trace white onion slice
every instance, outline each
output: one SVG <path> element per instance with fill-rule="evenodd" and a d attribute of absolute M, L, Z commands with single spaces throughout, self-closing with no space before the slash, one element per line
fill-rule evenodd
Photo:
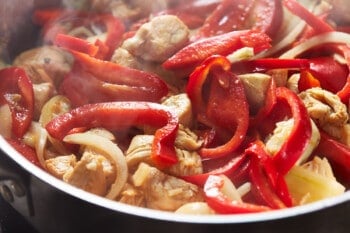
<path fill-rule="evenodd" d="M 65 142 L 77 144 L 84 145 L 91 147 L 103 152 L 103 156 L 110 160 L 116 167 L 116 179 L 112 185 L 109 191 L 106 195 L 106 198 L 111 199 L 115 199 L 119 194 L 126 183 L 128 174 L 128 169 L 125 157 L 123 153 L 118 146 L 111 141 L 106 138 L 89 132 L 79 133 L 67 135 L 64 139 Z"/>
<path fill-rule="evenodd" d="M 342 32 L 334 31 L 335 32 L 322 33 L 324 34 L 317 35 L 303 42 L 291 49 L 287 51 L 279 57 L 282 58 L 294 58 L 298 56 L 304 52 L 314 47 L 324 44 L 331 43 L 342 44 L 346 44 L 350 43 L 350 34 Z"/>
<path fill-rule="evenodd" d="M 40 123 L 36 122 L 32 122 L 30 127 L 28 131 L 24 136 L 23 139 L 25 144 L 29 146 L 34 147 L 37 155 L 37 157 L 40 163 L 43 168 L 46 168 L 45 157 L 45 148 L 47 143 L 48 135 L 47 131 L 42 127 Z"/>
<path fill-rule="evenodd" d="M 10 138 L 12 133 L 12 116 L 10 108 L 8 104 L 5 104 L 0 107 L 0 117 L 1 121 L 0 128 L 0 135 L 1 135 L 5 138 Z"/>

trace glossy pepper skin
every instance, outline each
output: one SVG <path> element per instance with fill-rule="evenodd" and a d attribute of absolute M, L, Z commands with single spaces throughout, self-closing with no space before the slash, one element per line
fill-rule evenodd
<path fill-rule="evenodd" d="M 255 29 L 265 33 L 273 38 L 278 31 L 282 21 L 280 20 L 283 15 L 283 8 L 280 0 L 261 0 L 257 1 L 251 0 L 223 0 L 207 18 L 198 32 L 196 36 L 198 38 L 202 38 L 216 35 L 229 32 L 234 30 Z"/>
<path fill-rule="evenodd" d="M 35 165 L 41 168 L 42 168 L 41 164 L 40 163 L 35 150 L 31 147 L 25 144 L 21 141 L 18 139 L 6 139 L 7 142 L 17 151 L 28 160 Z"/>
<path fill-rule="evenodd" d="M 177 158 L 174 146 L 174 142 L 177 134 L 178 124 L 179 126 L 178 119 L 170 111 L 163 106 L 159 104 L 147 102 L 120 102 L 112 102 L 91 104 L 78 107 L 67 113 L 61 115 L 55 118 L 51 121 L 45 127 L 50 135 L 56 139 L 61 140 L 74 129 L 82 127 L 86 129 L 97 127 L 103 127 L 111 131 L 125 129 L 134 126 L 139 126 L 146 125 L 159 128 L 155 133 L 155 138 L 152 147 L 152 159 L 160 166 L 168 166 L 177 163 Z"/>
<path fill-rule="evenodd" d="M 302 101 L 294 92 L 285 87 L 278 87 L 276 90 L 277 101 L 279 101 L 287 104 L 290 109 L 292 117 L 294 121 L 293 127 L 288 138 L 281 148 L 274 156 L 274 162 L 280 173 L 284 176 L 290 170 L 301 156 L 308 144 L 311 138 L 312 131 L 310 118 L 308 114 L 307 110 Z"/>
<path fill-rule="evenodd" d="M 33 118 L 34 106 L 34 96 L 33 85 L 31 81 L 24 70 L 24 69 L 16 67 L 3 68 L 5 69 L 0 70 L 0 105 L 7 104 L 11 110 L 12 118 L 12 135 L 18 138 L 21 138 L 29 128 Z"/>
<path fill-rule="evenodd" d="M 204 188 L 205 198 L 208 205 L 218 213 L 223 214 L 235 214 L 242 213 L 240 214 L 249 213 L 262 212 L 271 210 L 269 207 L 261 205 L 252 204 L 235 200 L 230 200 L 221 190 L 224 184 L 224 181 L 222 177 L 217 175 L 210 175 L 206 181 Z"/>
<path fill-rule="evenodd" d="M 213 55 L 219 55 L 226 56 L 241 48 L 246 47 L 252 47 L 255 53 L 258 53 L 262 51 L 271 47 L 270 43 L 271 39 L 264 33 L 254 30 L 244 30 L 240 31 L 234 31 L 226 33 L 221 35 L 215 36 L 210 37 L 199 40 L 192 43 L 182 49 L 163 63 L 163 68 L 171 70 L 181 70 L 186 69 L 193 70 L 197 66 L 201 64 L 204 60 Z"/>
<path fill-rule="evenodd" d="M 216 158 L 228 155 L 236 150 L 243 141 L 247 132 L 249 121 L 249 111 L 243 85 L 236 75 L 230 71 L 230 62 L 224 56 L 211 56 L 202 63 L 190 76 L 186 90 L 187 93 L 192 102 L 195 113 L 199 121 L 201 121 L 205 124 L 220 131 L 224 131 L 228 130 L 231 135 L 230 139 L 223 145 L 211 148 L 202 148 L 200 152 L 201 156 L 205 158 Z M 210 84 L 207 101 L 204 100 L 203 93 L 204 84 L 207 80 Z"/>
<path fill-rule="evenodd" d="M 286 184 L 284 179 L 284 175 L 279 172 L 270 154 L 267 153 L 263 141 L 258 140 L 250 144 L 250 146 L 245 150 L 245 154 L 250 157 L 250 169 L 249 174 L 252 182 L 255 195 L 267 205 L 271 208 L 276 209 L 288 207 L 292 206 L 292 199 L 290 195 Z"/>
<path fill-rule="evenodd" d="M 169 89 L 166 83 L 157 75 L 143 71 L 122 66 L 112 62 L 106 61 L 92 57 L 87 54 L 73 50 L 69 50 L 75 58 L 75 65 L 70 73 L 67 74 L 60 87 L 60 92 L 68 97 L 72 101 L 73 105 L 78 106 L 90 103 L 114 101 L 146 101 L 157 102 L 163 97 L 168 94 Z M 78 93 L 74 90 L 80 89 Z M 94 96 L 90 94 L 94 92 Z"/>
<path fill-rule="evenodd" d="M 85 44 L 86 48 L 97 50 L 92 53 L 94 57 L 104 60 L 110 60 L 111 57 L 114 51 L 122 41 L 125 30 L 124 22 L 110 14 L 92 14 L 88 12 L 56 8 L 54 9 L 47 9 L 41 10 L 41 9 L 34 11 L 33 20 L 36 24 L 43 26 L 44 40 L 47 43 L 62 44 L 62 43 L 69 47 L 80 47 L 85 46 L 80 42 L 77 39 L 85 40 L 85 38 L 81 38 L 70 36 L 68 36 L 70 30 L 75 28 L 84 27 L 88 28 L 92 25 L 101 25 L 100 30 L 105 32 L 106 36 L 104 41 L 97 39 L 94 44 L 94 48 L 90 46 L 88 48 Z"/>

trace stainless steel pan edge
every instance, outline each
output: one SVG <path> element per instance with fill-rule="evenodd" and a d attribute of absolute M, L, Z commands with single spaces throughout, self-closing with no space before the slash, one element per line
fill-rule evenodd
<path fill-rule="evenodd" d="M 289 218 L 318 211 L 350 201 L 350 190 L 340 196 L 323 200 L 321 201 L 306 205 L 280 210 L 276 210 L 264 213 L 225 215 L 206 216 L 190 215 L 183 215 L 154 210 L 132 206 L 103 198 L 74 187 L 54 177 L 31 163 L 10 146 L 3 137 L 0 137 L 0 149 L 21 167 L 45 183 L 65 193 L 94 205 L 114 211 L 126 214 L 154 220 L 159 220 L 182 223 L 192 223 L 197 224 L 201 223 L 208 224 L 234 224 L 260 222 L 283 219 Z"/>

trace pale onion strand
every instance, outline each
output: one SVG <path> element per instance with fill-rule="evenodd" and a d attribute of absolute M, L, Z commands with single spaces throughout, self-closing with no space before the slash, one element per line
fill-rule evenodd
<path fill-rule="evenodd" d="M 104 137 L 91 133 L 87 132 L 85 133 L 78 133 L 69 135 L 64 138 L 65 142 L 83 145 L 85 145 L 103 152 L 103 156 L 110 160 L 115 165 L 116 169 L 116 179 L 112 185 L 109 191 L 106 195 L 106 198 L 111 199 L 115 199 L 119 194 L 126 183 L 128 174 L 128 169 L 125 157 L 123 153 L 117 145 Z"/>
<path fill-rule="evenodd" d="M 330 43 L 345 44 L 349 44 L 350 42 L 350 34 L 342 32 L 334 31 L 317 35 L 303 42 L 291 49 L 287 51 L 279 57 L 285 59 L 289 59 L 296 58 L 296 57 L 312 48 L 320 45 Z"/>
<path fill-rule="evenodd" d="M 37 157 L 40 163 L 43 168 L 46 168 L 45 157 L 45 148 L 47 143 L 48 135 L 47 131 L 37 122 L 32 122 L 31 126 L 31 130 L 34 134 L 35 142 L 34 146 L 36 151 Z"/>

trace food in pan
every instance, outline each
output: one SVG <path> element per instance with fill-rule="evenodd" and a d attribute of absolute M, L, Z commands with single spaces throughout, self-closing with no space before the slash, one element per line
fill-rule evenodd
<path fill-rule="evenodd" d="M 83 3 L 52 9 L 37 9 L 33 14 L 33 22 L 42 28 L 38 45 L 21 53 L 0 71 L 0 101 L 1 135 L 17 150 L 32 162 L 57 178 L 91 193 L 131 205 L 186 214 L 228 214 L 262 212 L 301 205 L 343 194 L 349 185 L 350 171 L 350 135 L 349 112 L 350 84 L 349 68 L 350 62 L 350 20 L 340 17 L 338 1 L 261 0 L 257 1 L 223 0 L 209 1 L 200 0 L 180 1 L 164 0 L 154 1 L 90 0 Z"/>

